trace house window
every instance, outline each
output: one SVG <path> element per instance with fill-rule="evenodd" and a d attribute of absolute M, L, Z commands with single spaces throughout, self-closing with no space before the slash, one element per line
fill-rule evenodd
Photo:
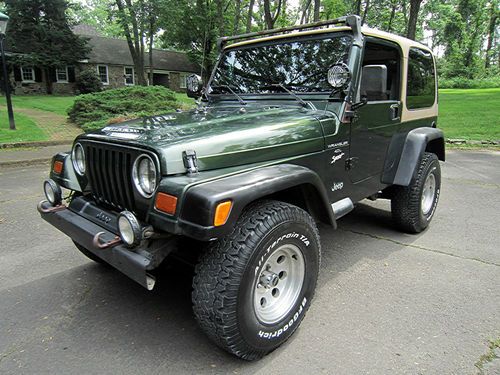
<path fill-rule="evenodd" d="M 107 85 L 109 84 L 108 73 L 108 66 L 106 65 L 98 65 L 97 68 L 98 74 L 102 84 Z"/>
<path fill-rule="evenodd" d="M 56 81 L 59 83 L 68 83 L 68 70 L 67 66 L 63 68 L 57 68 L 56 71 Z"/>
<path fill-rule="evenodd" d="M 134 68 L 132 67 L 124 67 L 124 73 L 125 85 L 134 85 Z"/>
<path fill-rule="evenodd" d="M 186 77 L 187 79 L 188 74 L 184 73 L 181 73 L 180 76 L 180 88 L 184 88 L 184 90 L 187 86 L 186 81 Z"/>
<path fill-rule="evenodd" d="M 35 82 L 35 75 L 34 68 L 32 67 L 21 67 L 21 72 L 22 82 Z"/>

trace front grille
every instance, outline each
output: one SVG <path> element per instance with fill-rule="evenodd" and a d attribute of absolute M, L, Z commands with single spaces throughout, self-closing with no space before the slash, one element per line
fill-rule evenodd
<path fill-rule="evenodd" d="M 132 167 L 137 151 L 105 144 L 93 143 L 84 145 L 87 164 L 87 175 L 91 188 L 91 192 L 94 199 L 99 203 L 111 206 L 119 210 L 126 210 L 135 211 L 135 202 L 131 174 Z"/>

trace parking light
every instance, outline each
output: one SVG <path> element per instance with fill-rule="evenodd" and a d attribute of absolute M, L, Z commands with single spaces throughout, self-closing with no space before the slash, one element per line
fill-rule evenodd
<path fill-rule="evenodd" d="M 232 206 L 232 201 L 226 201 L 218 204 L 215 211 L 214 220 L 214 226 L 220 226 L 225 224 L 226 223 L 230 213 Z"/>

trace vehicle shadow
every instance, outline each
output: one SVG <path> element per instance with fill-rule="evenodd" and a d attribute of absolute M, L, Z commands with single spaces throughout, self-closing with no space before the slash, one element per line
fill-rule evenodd
<path fill-rule="evenodd" d="M 123 368 L 136 369 L 142 367 L 160 372 L 217 373 L 255 373 L 271 362 L 279 359 L 296 335 L 281 348 L 260 361 L 248 362 L 237 359 L 212 344 L 197 326 L 191 308 L 191 282 L 194 269 L 176 262 L 160 272 L 157 285 L 153 291 L 149 292 L 117 271 L 93 263 L 89 263 L 24 286 L 16 292 L 17 299 L 23 302 L 31 315 L 29 319 L 10 316 L 4 323 L 7 329 L 28 321 L 33 326 L 25 328 L 40 336 L 49 331 L 53 348 L 72 363 L 58 360 L 58 373 L 66 366 L 74 370 L 83 369 L 88 373 L 95 371 L 102 373 L 118 371 Z M 361 261 L 382 259 L 390 254 L 382 242 L 371 236 L 394 237 L 399 236 L 390 222 L 390 211 L 364 204 L 360 204 L 352 213 L 341 221 L 336 231 L 326 225 L 320 228 L 323 251 L 323 259 L 318 287 L 318 292 L 340 272 L 348 272 L 351 267 Z M 42 351 L 43 347 L 33 346 L 31 352 Z M 402 246 L 391 247 L 393 251 L 402 250 Z M 50 361 L 36 366 L 49 366 Z M 95 363 L 94 358 L 107 359 Z M 15 309 L 24 309 L 22 304 Z M 25 337 L 16 340 L 26 341 Z"/>

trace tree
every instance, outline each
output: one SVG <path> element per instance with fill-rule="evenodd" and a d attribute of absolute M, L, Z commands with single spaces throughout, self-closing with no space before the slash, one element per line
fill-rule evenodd
<path fill-rule="evenodd" d="M 422 2 L 422 0 L 410 0 L 410 13 L 408 21 L 407 32 L 406 37 L 410 39 L 415 39 L 417 26 L 418 17 L 420 6 Z"/>
<path fill-rule="evenodd" d="M 76 35 L 71 31 L 72 21 L 68 16 L 70 6 L 67 0 L 5 0 L 6 11 L 11 17 L 7 39 L 12 50 L 21 53 L 13 58 L 14 62 L 20 64 L 29 64 L 41 68 L 43 79 L 46 83 L 47 93 L 51 94 L 53 82 L 56 68 L 72 65 L 86 58 L 89 50 L 86 44 L 86 39 Z"/>
<path fill-rule="evenodd" d="M 263 0 L 264 4 L 264 18 L 267 30 L 268 29 L 273 29 L 276 21 L 280 15 L 283 3 L 284 0 L 277 0 L 277 4 L 275 4 L 275 9 L 273 15 L 271 0 Z"/>
<path fill-rule="evenodd" d="M 145 56 L 145 45 L 146 23 L 145 16 L 144 1 L 134 2 L 133 4 L 132 0 L 115 0 L 116 5 L 118 8 L 117 15 L 119 22 L 123 29 L 134 64 L 135 72 L 137 79 L 138 85 L 147 85 L 145 74 L 144 60 Z"/>

